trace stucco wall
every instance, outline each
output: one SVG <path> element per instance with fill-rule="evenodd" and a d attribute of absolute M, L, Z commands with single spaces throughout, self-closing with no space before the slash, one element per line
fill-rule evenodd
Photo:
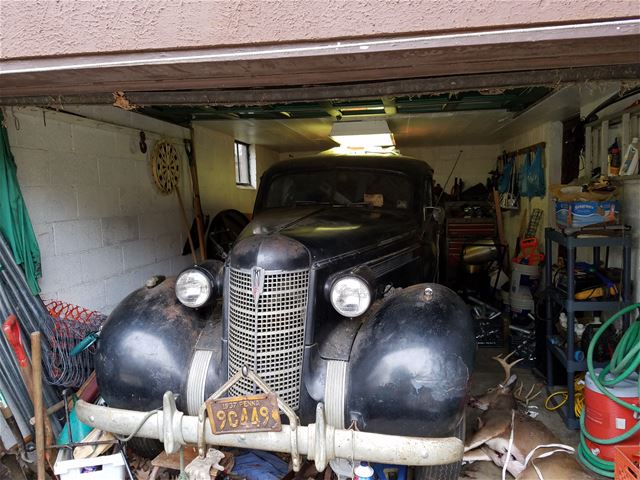
<path fill-rule="evenodd" d="M 5 110 L 10 146 L 16 160 L 19 181 L 37 237 L 42 259 L 42 276 L 40 283 L 43 299 L 57 299 L 107 313 L 126 295 L 143 285 L 145 280 L 155 274 L 170 275 L 178 272 L 191 262 L 191 257 L 180 255 L 185 240 L 176 197 L 160 195 L 154 185 L 150 172 L 149 152 L 160 137 L 175 144 L 183 160 L 182 191 L 185 199 L 191 196 L 182 139 L 190 134 L 188 130 L 134 114 L 113 109 L 116 115 L 127 119 L 136 115 L 138 128 L 133 129 L 62 113 L 32 109 Z M 149 151 L 143 155 L 138 148 L 139 130 L 145 129 Z"/>
<path fill-rule="evenodd" d="M 444 1 L 422 0 L 223 0 L 219 1 L 189 0 L 178 2 L 171 0 L 96 0 L 87 2 L 39 0 L 3 0 L 0 4 L 0 58 L 15 58 L 63 55 L 96 52 L 114 52 L 244 45 L 417 34 L 451 30 L 467 30 L 552 23 L 558 24 L 596 19 L 608 19 L 638 16 L 638 3 L 634 0 L 603 1 L 599 0 L 512 0 L 506 1 L 484 0 L 456 0 Z"/>
<path fill-rule="evenodd" d="M 226 209 L 235 209 L 247 214 L 252 213 L 256 192 L 256 188 L 238 187 L 235 182 L 234 138 L 230 136 L 206 127 L 200 126 L 196 123 L 194 127 L 194 141 L 200 187 L 201 200 L 204 212 L 213 216 L 220 211 Z M 256 164 L 256 186 L 258 185 L 262 174 L 267 168 L 279 160 L 278 153 L 259 145 L 255 145 L 254 149 Z"/>

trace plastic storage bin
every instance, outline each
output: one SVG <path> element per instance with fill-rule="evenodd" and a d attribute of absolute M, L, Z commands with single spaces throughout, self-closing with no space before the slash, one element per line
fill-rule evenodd
<path fill-rule="evenodd" d="M 125 480 L 125 460 L 120 452 L 115 454 L 83 459 L 72 459 L 72 451 L 68 449 L 61 449 L 58 454 L 54 467 L 54 473 L 59 476 L 60 480 Z"/>
<path fill-rule="evenodd" d="M 615 447 L 615 480 L 637 480 L 640 476 L 640 468 L 639 464 L 640 460 L 640 446 L 625 446 L 621 447 Z"/>

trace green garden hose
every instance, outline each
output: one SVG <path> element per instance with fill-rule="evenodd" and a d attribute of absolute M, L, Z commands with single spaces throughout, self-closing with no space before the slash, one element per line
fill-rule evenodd
<path fill-rule="evenodd" d="M 598 329 L 590 343 L 587 353 L 587 364 L 589 374 L 594 383 L 603 394 L 616 403 L 634 412 L 636 416 L 640 416 L 640 406 L 625 402 L 609 392 L 607 387 L 611 387 L 630 377 L 634 372 L 638 372 L 638 395 L 640 399 L 640 316 L 626 331 L 615 350 L 611 360 L 600 373 L 596 374 L 593 364 L 593 353 L 598 340 L 605 330 L 609 327 L 620 317 L 631 312 L 640 307 L 640 302 L 627 307 L 614 314 Z M 580 418 L 581 436 L 578 448 L 578 457 L 582 464 L 599 475 L 614 478 L 614 463 L 600 458 L 593 454 L 585 442 L 585 438 L 593 442 L 604 445 L 611 445 L 624 441 L 640 431 L 640 419 L 633 427 L 623 434 L 609 439 L 603 439 L 592 436 L 585 427 L 585 410 L 584 408 Z M 608 373 L 612 377 L 607 379 Z"/>

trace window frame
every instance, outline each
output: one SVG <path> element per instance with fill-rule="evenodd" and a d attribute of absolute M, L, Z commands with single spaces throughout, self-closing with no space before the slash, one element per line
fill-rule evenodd
<path fill-rule="evenodd" d="M 253 158 L 251 145 L 238 140 L 234 140 L 234 154 L 235 176 L 235 182 L 237 187 L 246 188 L 255 188 L 252 179 L 253 179 L 252 172 L 252 158 Z M 241 156 L 239 150 L 240 146 L 246 149 L 246 184 L 241 177 L 241 170 L 240 166 Z"/>

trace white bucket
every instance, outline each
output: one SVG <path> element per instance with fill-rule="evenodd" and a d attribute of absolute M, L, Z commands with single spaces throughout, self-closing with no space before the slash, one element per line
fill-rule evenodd
<path fill-rule="evenodd" d="M 537 287 L 537 281 L 540 276 L 540 265 L 529 265 L 516 263 L 512 263 L 512 269 L 510 289 L 512 294 L 516 293 L 522 285 L 526 285 L 531 290 L 532 284 Z"/>
<path fill-rule="evenodd" d="M 530 312 L 534 311 L 534 300 L 527 286 L 519 287 L 516 292 L 511 294 L 510 299 L 511 311 L 516 314 L 521 314 L 525 315 Z"/>

